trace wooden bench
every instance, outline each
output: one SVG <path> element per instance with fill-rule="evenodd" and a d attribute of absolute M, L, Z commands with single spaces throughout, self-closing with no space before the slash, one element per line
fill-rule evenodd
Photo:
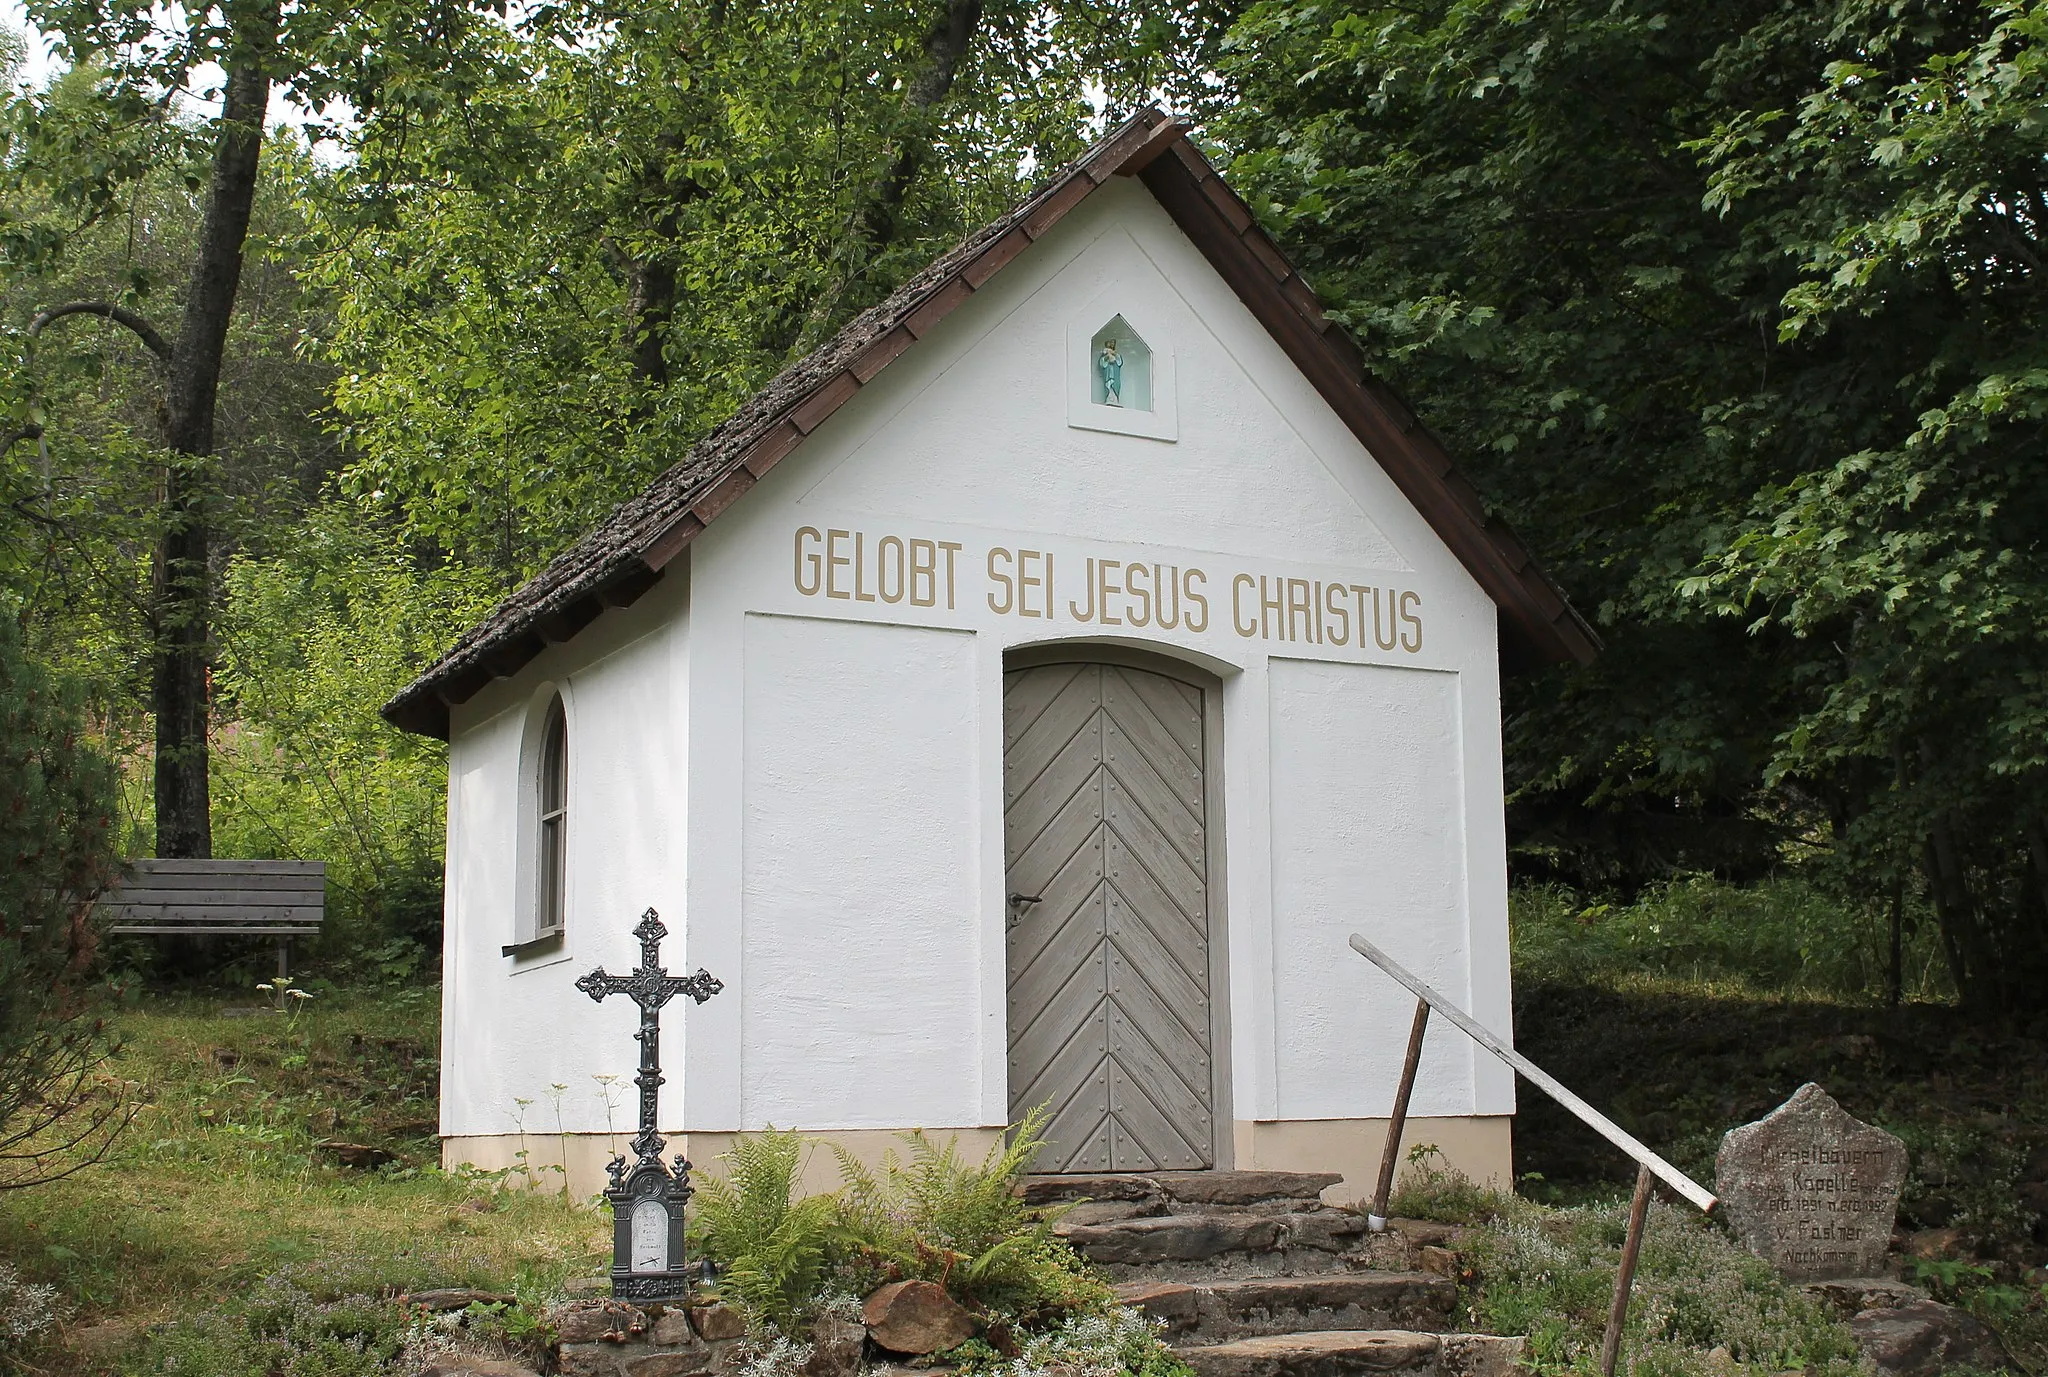
<path fill-rule="evenodd" d="M 114 934 L 263 935 L 277 940 L 279 977 L 287 975 L 291 937 L 318 934 L 324 914 L 325 863 L 320 861 L 141 859 L 130 862 L 121 881 L 98 901 Z"/>

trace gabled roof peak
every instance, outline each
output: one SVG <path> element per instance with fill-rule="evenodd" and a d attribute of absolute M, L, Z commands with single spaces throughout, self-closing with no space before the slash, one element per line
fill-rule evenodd
<path fill-rule="evenodd" d="M 1456 472 L 1446 451 L 1391 390 L 1370 375 L 1358 347 L 1324 315 L 1317 296 L 1178 124 L 1153 107 L 1131 118 L 1002 216 L 939 258 L 813 353 L 789 366 L 673 466 L 521 586 L 383 708 L 383 716 L 405 730 L 446 739 L 451 705 L 465 702 L 494 678 L 509 677 L 551 643 L 567 640 L 609 608 L 637 600 L 696 536 L 859 391 L 1113 175 L 1139 179 L 1369 451 L 1500 608 L 1503 658 L 1512 666 L 1592 659 L 1600 641 L 1504 525 L 1487 517 L 1476 491 Z"/>

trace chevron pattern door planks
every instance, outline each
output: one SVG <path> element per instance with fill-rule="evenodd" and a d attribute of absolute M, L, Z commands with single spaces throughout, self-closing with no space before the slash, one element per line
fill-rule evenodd
<path fill-rule="evenodd" d="M 1008 884 L 1010 903 L 1007 950 L 1010 1104 L 1013 1119 L 1044 1103 L 1053 1110 L 1049 1146 L 1037 1169 L 1068 1172 L 1197 1169 L 1214 1165 L 1203 690 L 1163 675 L 1107 664 L 1062 664 L 1010 672 L 1005 679 L 1005 828 Z"/>

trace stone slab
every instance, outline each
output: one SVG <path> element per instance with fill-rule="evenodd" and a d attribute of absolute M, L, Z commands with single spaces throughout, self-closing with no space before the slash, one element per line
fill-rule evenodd
<path fill-rule="evenodd" d="M 1259 1170 L 1158 1173 L 1153 1178 L 1169 1198 L 1186 1203 L 1231 1206 L 1280 1201 L 1319 1200 L 1324 1190 L 1343 1181 L 1341 1173 L 1314 1173 Z"/>
<path fill-rule="evenodd" d="M 1134 1265 L 1176 1261 L 1202 1261 L 1229 1252 L 1269 1252 L 1279 1247 L 1284 1236 L 1282 1223 L 1274 1217 L 1250 1215 L 1183 1215 L 1139 1219 L 1096 1225 L 1076 1226 L 1058 1230 L 1079 1253 L 1097 1263 Z"/>
<path fill-rule="evenodd" d="M 1531 1370 L 1521 1362 L 1527 1341 L 1523 1337 L 1479 1334 L 1450 1334 L 1443 1337 L 1437 1365 L 1437 1377 L 1527 1377 Z"/>
<path fill-rule="evenodd" d="M 486 1356 L 446 1355 L 433 1360 L 420 1370 L 418 1377 L 540 1377 L 531 1366 L 508 1359 Z"/>
<path fill-rule="evenodd" d="M 1727 1221 L 1746 1246 L 1794 1282 L 1867 1276 L 1881 1272 L 1907 1168 L 1907 1149 L 1896 1136 L 1850 1117 L 1820 1086 L 1808 1083 L 1764 1119 L 1731 1130 L 1723 1139 L 1716 1161 L 1717 1192 Z"/>
<path fill-rule="evenodd" d="M 1243 1208 L 1262 1204 L 1318 1201 L 1324 1190 L 1343 1181 L 1341 1174 L 1255 1170 L 1208 1170 L 1179 1172 L 1048 1175 L 1027 1178 L 1020 1188 L 1024 1199 L 1033 1205 L 1084 1199 L 1097 1202 L 1170 1200 L 1184 1204 Z"/>
<path fill-rule="evenodd" d="M 1967 1368 L 1991 1373 L 2012 1368 L 2014 1362 L 1996 1333 L 1968 1313 L 1927 1299 L 1897 1307 L 1866 1310 L 1848 1322 L 1861 1350 L 1882 1377 L 1938 1377 L 1954 1368 Z"/>
<path fill-rule="evenodd" d="M 1925 1290 L 1894 1278 L 1883 1277 L 1833 1279 L 1805 1284 L 1802 1289 L 1814 1297 L 1840 1318 L 1846 1319 L 1865 1310 L 1893 1308 L 1931 1298 Z"/>
<path fill-rule="evenodd" d="M 1116 1299 L 1161 1323 L 1177 1343 L 1215 1343 L 1282 1333 L 1393 1328 L 1433 1331 L 1443 1328 L 1456 1301 L 1456 1287 L 1446 1280 L 1421 1274 L 1370 1271 L 1299 1276 L 1265 1276 L 1195 1283 L 1136 1281 L 1115 1286 Z"/>
<path fill-rule="evenodd" d="M 1334 1331 L 1255 1337 L 1222 1344 L 1178 1350 L 1178 1356 L 1201 1377 L 1351 1377 L 1355 1374 L 1429 1371 L 1443 1343 L 1439 1335 L 1410 1331 L 1387 1330 L 1383 1331 Z"/>

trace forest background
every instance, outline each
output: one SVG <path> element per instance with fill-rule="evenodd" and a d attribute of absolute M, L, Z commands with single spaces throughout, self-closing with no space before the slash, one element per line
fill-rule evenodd
<path fill-rule="evenodd" d="M 1760 904 L 1783 917 L 1769 960 L 1854 997 L 1932 996 L 2003 1017 L 2048 1013 L 2048 302 L 2048 4 L 1849 0 L 1662 7 L 1647 0 L 1013 4 L 1000 0 L 466 4 L 453 0 L 232 0 L 200 15 L 111 0 L 31 0 L 27 14 L 70 67 L 44 87 L 14 86 L 0 123 L 0 637 L 30 668 L 0 682 L 60 685 L 58 728 L 105 758 L 99 852 L 323 858 L 331 869 L 325 970 L 401 977 L 434 969 L 439 940 L 444 754 L 376 713 L 456 633 L 786 366 L 1138 106 L 1155 99 L 1189 122 L 1386 378 L 1401 389 L 1606 639 L 1599 661 L 1507 680 L 1511 861 L 1517 881 L 1591 944 L 1669 941 L 1633 904 L 1648 894 L 1718 942 L 1758 942 Z"/>

